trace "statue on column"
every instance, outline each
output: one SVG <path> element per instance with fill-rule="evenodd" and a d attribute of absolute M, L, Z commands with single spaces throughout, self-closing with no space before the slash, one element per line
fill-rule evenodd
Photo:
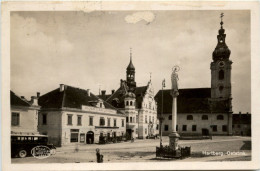
<path fill-rule="evenodd" d="M 180 70 L 179 66 L 174 66 L 172 69 L 171 79 L 172 83 L 172 95 L 174 96 L 178 96 L 179 92 L 178 94 L 178 80 L 179 80 L 177 72 Z"/>

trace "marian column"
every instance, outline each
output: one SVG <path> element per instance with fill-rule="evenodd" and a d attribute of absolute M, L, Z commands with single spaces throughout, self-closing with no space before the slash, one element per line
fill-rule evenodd
<path fill-rule="evenodd" d="M 171 149 L 176 150 L 178 149 L 178 140 L 180 136 L 179 135 L 176 130 L 177 122 L 177 96 L 179 95 L 178 88 L 178 80 L 179 80 L 177 72 L 180 70 L 179 66 L 174 66 L 172 70 L 171 80 L 172 82 L 172 89 L 171 94 L 173 98 L 172 105 L 172 131 L 169 135 L 169 145 Z"/>

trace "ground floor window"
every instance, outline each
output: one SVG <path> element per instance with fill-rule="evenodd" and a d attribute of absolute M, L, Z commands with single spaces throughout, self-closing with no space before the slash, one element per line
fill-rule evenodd
<path fill-rule="evenodd" d="M 71 142 L 78 142 L 79 140 L 78 141 L 79 137 L 79 129 L 71 129 L 70 143 Z"/>
<path fill-rule="evenodd" d="M 71 142 L 78 142 L 78 133 L 71 133 Z"/>
<path fill-rule="evenodd" d="M 147 128 L 145 128 L 145 134 L 147 134 Z"/>
<path fill-rule="evenodd" d="M 168 125 L 165 125 L 164 130 L 167 131 L 168 131 Z"/>
<path fill-rule="evenodd" d="M 227 132 L 227 125 L 223 125 L 222 127 L 222 131 L 225 132 Z"/>
<path fill-rule="evenodd" d="M 212 125 L 212 128 L 213 132 L 217 132 L 217 125 Z"/>
<path fill-rule="evenodd" d="M 187 125 L 183 125 L 182 130 L 183 131 L 187 131 Z"/>
<path fill-rule="evenodd" d="M 178 131 L 178 125 L 176 125 L 176 131 Z"/>
<path fill-rule="evenodd" d="M 192 125 L 192 131 L 196 131 L 196 125 Z"/>

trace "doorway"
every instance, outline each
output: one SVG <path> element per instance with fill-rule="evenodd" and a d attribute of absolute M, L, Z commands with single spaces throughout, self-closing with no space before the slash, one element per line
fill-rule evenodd
<path fill-rule="evenodd" d="M 86 138 L 86 143 L 89 144 L 93 144 L 94 142 L 94 132 L 90 131 L 88 133 L 87 131 Z"/>
<path fill-rule="evenodd" d="M 132 138 L 132 129 L 128 129 L 126 130 L 127 134 L 127 137 L 125 137 L 129 140 L 133 139 Z"/>
<path fill-rule="evenodd" d="M 209 130 L 204 128 L 202 128 L 202 136 L 208 136 L 209 134 Z"/>

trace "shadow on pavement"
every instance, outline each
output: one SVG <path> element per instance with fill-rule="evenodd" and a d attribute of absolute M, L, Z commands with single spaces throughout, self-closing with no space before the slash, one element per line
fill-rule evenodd
<path fill-rule="evenodd" d="M 240 149 L 241 150 L 251 150 L 251 141 L 243 141 L 244 143 Z"/>

